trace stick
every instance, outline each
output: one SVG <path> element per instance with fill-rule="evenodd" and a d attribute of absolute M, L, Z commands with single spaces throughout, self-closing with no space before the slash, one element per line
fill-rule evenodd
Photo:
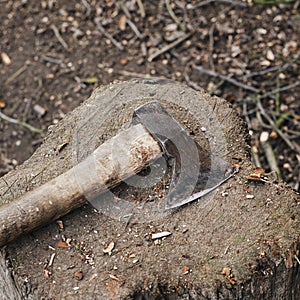
<path fill-rule="evenodd" d="M 137 3 L 139 7 L 140 13 L 142 18 L 145 18 L 145 14 L 146 16 L 144 6 L 141 0 L 137 0 Z"/>
<path fill-rule="evenodd" d="M 52 221 L 81 206 L 86 203 L 84 196 L 88 195 L 94 197 L 117 185 L 123 180 L 139 172 L 151 162 L 159 158 L 162 154 L 159 144 L 140 123 L 128 129 L 121 132 L 113 138 L 103 144 L 82 162 L 68 171 L 55 178 L 47 183 L 0 208 L 0 247 L 15 239 L 24 233 L 27 233 Z"/>
<path fill-rule="evenodd" d="M 294 147 L 294 146 L 285 134 L 278 128 L 274 122 L 269 116 L 266 112 L 261 103 L 260 99 L 258 97 L 257 102 L 257 107 L 259 108 L 260 112 L 267 120 L 271 126 L 280 136 L 285 142 L 293 151 Z"/>
<path fill-rule="evenodd" d="M 130 20 L 129 19 L 126 21 L 127 23 L 131 28 L 137 37 L 141 39 L 142 37 L 142 35 L 135 24 Z"/>
<path fill-rule="evenodd" d="M 0 111 L 0 118 L 1 118 L 11 123 L 18 125 L 20 125 L 28 129 L 32 132 L 42 134 L 43 132 L 42 130 L 30 125 L 25 122 L 23 122 L 13 118 L 7 116 Z"/>
<path fill-rule="evenodd" d="M 243 79 L 248 78 L 256 76 L 260 76 L 266 74 L 270 72 L 277 71 L 277 73 L 283 72 L 285 70 L 290 67 L 293 63 L 299 59 L 300 55 L 300 51 L 299 51 L 294 58 L 290 61 L 284 64 L 282 64 L 278 66 L 274 66 L 261 71 L 253 72 L 249 74 L 241 76 Z"/>
<path fill-rule="evenodd" d="M 257 97 L 260 99 L 262 99 L 267 97 L 281 92 L 284 91 L 297 87 L 300 83 L 300 81 L 297 81 L 293 83 L 282 87 L 280 88 L 275 89 L 260 96 Z"/>
<path fill-rule="evenodd" d="M 216 2 L 222 2 L 226 4 L 235 5 L 240 7 L 245 8 L 248 6 L 247 4 L 240 1 L 228 0 L 205 0 L 205 1 L 198 3 L 200 4 L 192 5 L 187 5 L 187 9 L 191 10 L 196 9 L 200 7 L 205 6 L 211 3 Z"/>
<path fill-rule="evenodd" d="M 210 76 L 219 78 L 232 84 L 242 88 L 243 89 L 251 91 L 255 93 L 259 93 L 260 91 L 260 90 L 251 86 L 249 86 L 240 82 L 236 80 L 223 75 L 209 70 L 207 70 L 200 66 L 195 66 L 194 69 L 201 73 L 205 74 Z"/>
<path fill-rule="evenodd" d="M 106 32 L 104 28 L 101 24 L 100 22 L 100 18 L 95 18 L 94 21 L 96 24 L 100 32 L 107 38 L 111 41 L 113 45 L 115 45 L 118 49 L 122 51 L 123 49 L 124 51 L 124 47 L 115 39 L 107 32 Z"/>
<path fill-rule="evenodd" d="M 117 73 L 124 76 L 140 78 L 144 78 L 149 79 L 149 78 L 158 79 L 166 79 L 166 77 L 152 76 L 149 74 L 140 73 L 134 72 L 124 70 L 121 70 L 117 71 Z"/>
<path fill-rule="evenodd" d="M 56 37 L 63 47 L 68 50 L 68 46 L 60 34 L 58 28 L 53 24 L 52 23 L 51 28 L 53 31 Z"/>
<path fill-rule="evenodd" d="M 25 65 L 23 66 L 10 76 L 4 83 L 4 85 L 8 85 L 10 83 L 21 74 L 27 69 L 27 66 Z"/>
<path fill-rule="evenodd" d="M 271 170 L 276 172 L 279 179 L 281 179 L 280 168 L 279 170 L 278 164 L 276 159 L 276 155 L 275 155 L 272 147 L 268 140 L 268 135 L 266 140 L 263 135 L 262 133 L 260 140 L 260 142 L 262 146 L 269 165 Z"/>
<path fill-rule="evenodd" d="M 186 34 L 178 38 L 178 39 L 159 50 L 148 57 L 148 62 L 152 62 L 155 58 L 166 52 L 175 47 L 179 44 L 181 43 L 192 35 L 194 34 L 193 30 L 192 32 Z"/>
<path fill-rule="evenodd" d="M 179 26 L 180 30 L 185 31 L 185 25 L 182 23 L 180 21 L 175 14 L 170 4 L 170 0 L 165 0 L 166 6 L 167 9 L 169 14 L 176 24 Z"/>

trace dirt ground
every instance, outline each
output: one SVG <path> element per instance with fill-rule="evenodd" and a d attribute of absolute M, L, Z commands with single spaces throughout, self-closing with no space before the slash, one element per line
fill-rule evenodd
<path fill-rule="evenodd" d="M 197 90 L 203 89 L 214 95 L 221 96 L 230 102 L 248 124 L 252 140 L 253 160 L 268 171 L 275 170 L 296 190 L 300 191 L 300 100 L 300 79 L 299 48 L 300 22 L 299 1 L 275 5 L 262 5 L 240 1 L 184 1 L 178 0 L 144 1 L 140 0 L 122 1 L 108 1 L 0 0 L 0 171 L 0 176 L 8 172 L 28 158 L 42 142 L 50 125 L 57 123 L 68 113 L 89 97 L 95 87 L 115 81 L 121 81 L 139 77 L 156 77 L 170 79 L 187 84 Z M 225 233 L 217 230 L 218 236 L 204 226 L 195 231 L 185 232 L 184 223 L 199 217 L 197 210 L 192 210 L 193 219 L 187 209 L 177 218 L 171 218 L 158 230 L 178 229 L 160 249 L 144 238 L 156 228 L 139 226 L 124 228 L 104 216 L 100 218 L 92 208 L 87 206 L 66 216 L 63 220 L 66 237 L 73 236 L 72 249 L 62 242 L 55 258 L 55 267 L 63 266 L 61 273 L 58 269 L 52 274 L 42 273 L 43 265 L 48 265 L 50 246 L 62 240 L 58 224 L 54 223 L 12 244 L 9 249 L 14 267 L 20 278 L 22 287 L 29 294 L 37 288 L 37 283 L 41 284 L 40 294 L 49 289 L 54 299 L 57 294 L 56 282 L 63 293 L 65 287 L 86 297 L 87 290 L 73 290 L 83 281 L 94 288 L 94 259 L 102 275 L 100 288 L 113 294 L 126 280 L 117 274 L 139 275 L 140 270 L 145 270 L 140 286 L 144 286 L 149 272 L 157 272 L 157 282 L 160 276 L 160 268 L 167 270 L 165 286 L 177 286 L 176 282 L 167 282 L 168 272 L 175 278 L 180 273 L 185 284 L 184 274 L 188 267 L 200 264 L 199 271 L 205 277 L 210 267 L 219 272 L 223 266 L 232 264 L 236 276 L 244 276 L 244 269 L 240 270 L 237 257 L 248 264 L 247 251 L 257 254 L 257 247 L 275 254 L 278 244 L 289 247 L 293 238 L 298 236 L 298 208 L 296 198 L 293 203 L 283 200 L 293 198 L 290 191 L 279 196 L 280 191 L 274 190 L 268 192 L 267 196 L 271 199 L 278 197 L 278 203 L 268 203 L 261 207 L 259 202 L 249 202 L 244 196 L 243 186 L 237 185 L 241 201 L 229 203 L 229 198 L 223 198 L 224 207 L 216 200 L 201 213 L 210 216 L 214 220 L 219 220 L 221 211 L 225 217 L 217 225 L 221 228 L 225 222 Z M 125 239 L 115 246 L 116 258 L 126 263 L 120 265 L 118 270 L 108 255 L 103 255 L 103 248 L 109 247 L 110 242 Z M 189 259 L 190 242 L 194 242 L 199 232 L 203 233 L 203 247 L 199 247 L 199 254 Z M 170 268 L 166 254 L 174 250 L 178 255 L 178 266 Z M 244 187 L 260 195 L 266 195 L 263 185 L 250 184 Z M 246 212 L 234 224 L 226 222 L 241 211 L 241 206 Z M 257 224 L 254 211 L 263 224 L 260 228 L 262 234 L 257 241 Z M 189 283 L 203 278 L 193 269 Z M 198 257 L 211 257 L 218 263 L 199 262 Z M 236 229 L 247 223 L 250 229 L 243 235 Z M 278 236 L 289 237 L 287 241 L 283 239 L 273 240 L 274 230 L 280 230 Z M 42 167 L 40 163 L 24 167 L 26 171 Z M 290 233 L 283 232 L 288 221 L 292 224 Z M 134 256 L 145 246 L 145 257 Z M 50 177 L 61 170 L 57 162 L 57 169 L 48 172 Z M 228 248 L 229 242 L 238 243 L 238 249 Z M 154 255 L 159 257 L 159 263 L 152 268 Z M 27 187 L 25 177 L 21 179 L 23 192 Z M 48 141 L 51 145 L 60 140 L 58 135 L 56 140 Z M 15 190 L 16 194 L 22 191 L 16 185 Z M 274 220 L 268 220 L 269 214 L 274 215 Z M 282 211 L 282 218 L 278 218 L 276 214 Z M 231 131 L 233 137 L 240 133 Z M 215 256 L 214 249 L 222 256 Z M 74 130 L 68 122 L 69 131 Z M 131 285 L 127 279 L 126 288 Z M 291 217 L 286 212 L 293 211 Z M 218 248 L 211 247 L 213 242 Z"/>
<path fill-rule="evenodd" d="M 119 80 L 126 80 L 136 77 L 161 77 L 183 82 L 196 89 L 204 89 L 231 102 L 248 123 L 251 134 L 255 162 L 268 170 L 277 170 L 294 189 L 299 190 L 300 172 L 300 137 L 299 133 L 300 107 L 299 95 L 300 91 L 299 51 L 300 22 L 299 1 L 288 4 L 262 5 L 237 1 L 124 1 L 57 1 L 53 0 L 35 1 L 22 0 L 12 1 L 1 0 L 0 21 L 0 50 L 1 54 L 0 85 L 0 175 L 5 174 L 28 158 L 41 143 L 49 126 L 56 123 L 88 97 L 96 86 Z"/>

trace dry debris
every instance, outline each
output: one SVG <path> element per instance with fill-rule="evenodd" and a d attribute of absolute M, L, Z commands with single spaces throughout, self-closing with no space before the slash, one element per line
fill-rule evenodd
<path fill-rule="evenodd" d="M 299 142 L 300 106 L 295 95 L 299 94 L 300 83 L 299 70 L 299 34 L 298 1 L 282 5 L 258 5 L 245 1 L 180 1 L 162 0 L 158 5 L 149 1 L 108 1 L 101 5 L 97 2 L 80 1 L 62 2 L 44 1 L 32 1 L 30 7 L 19 1 L 5 1 L 1 11 L 2 39 L 7 47 L 1 52 L 1 63 L 10 67 L 0 69 L 4 84 L 0 98 L 10 99 L 1 118 L 6 121 L 0 123 L 1 134 L 1 144 L 8 152 L 7 157 L 21 163 L 25 158 L 25 154 L 15 158 L 13 132 L 17 130 L 28 157 L 33 152 L 31 143 L 35 133 L 43 134 L 47 126 L 56 122 L 88 96 L 97 83 L 105 84 L 116 80 L 127 80 L 133 77 L 155 78 L 166 78 L 185 83 L 197 90 L 208 90 L 211 94 L 224 97 L 243 115 L 251 131 L 253 150 L 256 165 L 269 171 L 273 170 L 269 163 L 273 153 L 283 178 L 299 190 L 299 163 L 296 157 L 300 152 Z M 23 133 L 23 115 L 27 115 L 26 129 L 41 128 L 43 130 L 31 132 L 29 137 Z M 269 132 L 268 148 L 264 147 L 259 140 L 261 131 Z M 24 26 L 15 30 L 18 15 L 24 15 Z M 36 118 L 36 109 L 43 118 Z M 10 57 L 19 58 L 13 64 Z M 290 169 L 282 168 L 286 163 L 290 165 Z M 11 122 L 21 127 L 10 126 Z M 28 13 L 29 8 L 36 13 Z M 38 52 L 33 48 L 38 44 Z M 27 53 L 35 53 L 34 57 Z M 72 13 L 68 7 L 73 7 Z"/>
<path fill-rule="evenodd" d="M 227 267 L 224 267 L 222 271 L 222 275 L 231 283 L 229 284 L 235 285 L 236 283 L 236 278 L 235 280 L 233 273 L 232 275 L 232 271 L 231 268 Z"/>
<path fill-rule="evenodd" d="M 75 271 L 74 276 L 75 278 L 80 281 L 81 280 L 82 280 L 84 276 L 82 270 L 80 270 L 76 272 Z"/>
<path fill-rule="evenodd" d="M 115 246 L 115 244 L 112 240 L 112 243 L 111 241 L 107 247 L 103 249 L 103 253 L 106 254 L 111 255 L 113 250 Z"/>

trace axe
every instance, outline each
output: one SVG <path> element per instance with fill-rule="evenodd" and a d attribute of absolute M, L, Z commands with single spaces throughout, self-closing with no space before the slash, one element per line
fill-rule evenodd
<path fill-rule="evenodd" d="M 168 194 L 166 198 L 166 209 L 175 208 L 199 198 L 210 192 L 236 173 L 237 169 L 233 170 L 230 175 L 213 186 L 197 193 L 193 193 L 200 176 L 201 163 L 199 159 L 199 146 L 185 130 L 166 110 L 159 102 L 153 100 L 135 109 L 131 126 L 99 146 L 95 151 L 84 160 L 66 172 L 48 182 L 5 205 L 0 208 L 0 247 L 22 235 L 49 223 L 86 203 L 85 194 L 100 194 L 116 186 L 128 178 L 136 174 L 155 161 L 164 156 L 167 161 L 172 164 L 172 175 Z M 96 170 L 97 178 L 89 176 L 89 170 Z"/>

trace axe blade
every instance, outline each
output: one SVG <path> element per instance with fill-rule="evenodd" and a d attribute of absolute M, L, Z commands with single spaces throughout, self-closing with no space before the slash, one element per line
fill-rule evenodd
<path fill-rule="evenodd" d="M 202 148 L 189 134 L 167 111 L 159 101 L 153 101 L 144 104 L 135 109 L 133 116 L 133 124 L 141 123 L 159 143 L 166 158 L 167 162 L 173 161 L 172 174 L 169 191 L 166 200 L 166 209 L 175 208 L 197 199 L 207 194 L 219 186 L 236 173 L 237 171 L 230 170 L 230 175 L 224 177 L 225 171 L 232 168 L 230 164 L 219 158 L 222 162 L 222 166 L 215 178 L 213 185 L 203 190 L 195 192 L 195 189 L 199 181 L 203 181 L 203 177 L 207 178 L 212 175 L 209 170 L 204 174 L 202 174 L 203 170 L 202 166 L 200 150 L 204 153 Z"/>

